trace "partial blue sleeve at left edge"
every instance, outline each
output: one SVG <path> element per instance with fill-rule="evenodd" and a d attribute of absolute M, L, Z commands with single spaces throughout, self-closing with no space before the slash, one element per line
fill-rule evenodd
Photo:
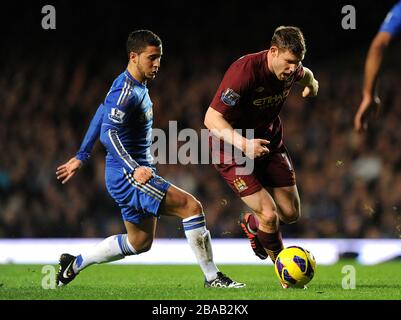
<path fill-rule="evenodd" d="M 88 129 L 82 142 L 79 150 L 76 155 L 77 159 L 82 161 L 85 164 L 89 160 L 91 152 L 95 143 L 100 136 L 100 132 L 103 119 L 104 107 L 102 103 L 98 108 L 94 116 L 91 121 Z"/>

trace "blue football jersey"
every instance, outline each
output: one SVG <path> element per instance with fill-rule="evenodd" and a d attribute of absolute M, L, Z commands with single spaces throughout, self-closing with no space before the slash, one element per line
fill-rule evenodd
<path fill-rule="evenodd" d="M 387 15 L 380 28 L 379 31 L 384 32 L 388 32 L 394 36 L 399 34 L 401 30 L 401 1 L 398 2 L 398 3 L 394 5 Z"/>
<path fill-rule="evenodd" d="M 146 86 L 134 79 L 127 70 L 115 79 L 103 103 L 103 119 L 100 131 L 100 140 L 107 149 L 106 166 L 119 167 L 125 168 L 128 172 L 132 172 L 137 166 L 147 166 L 154 169 L 153 158 L 150 153 L 150 147 L 152 143 L 152 135 L 153 113 L 152 105 Z"/>
<path fill-rule="evenodd" d="M 152 104 L 146 86 L 134 79 L 127 70 L 115 79 L 104 101 L 98 108 L 92 120 L 76 157 L 85 163 L 89 158 L 94 144 L 99 137 L 107 151 L 105 173 L 106 188 L 120 208 L 123 219 L 132 223 L 138 223 L 145 217 L 149 215 L 156 217 L 160 216 L 159 208 L 171 183 L 155 174 L 146 184 L 139 183 L 133 178 L 132 173 L 137 166 L 146 166 L 152 168 L 156 172 L 150 152 L 152 141 L 152 129 L 153 119 Z"/>
<path fill-rule="evenodd" d="M 147 166 L 155 170 L 153 162 L 153 158 L 150 153 L 150 148 L 152 141 L 152 131 L 153 117 L 152 104 L 146 86 L 134 79 L 126 70 L 115 79 L 104 101 L 98 108 L 90 124 L 76 157 L 83 162 L 87 162 L 94 144 L 99 137 L 107 151 L 106 164 L 108 166 L 125 168 L 128 172 L 132 172 L 137 166 Z"/>

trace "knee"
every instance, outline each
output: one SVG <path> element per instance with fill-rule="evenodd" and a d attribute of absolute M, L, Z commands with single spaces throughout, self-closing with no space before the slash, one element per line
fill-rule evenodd
<path fill-rule="evenodd" d="M 291 224 L 296 223 L 299 219 L 301 215 L 301 214 L 300 210 L 294 207 L 290 210 L 286 212 L 283 216 L 281 220 L 286 224 Z"/>
<path fill-rule="evenodd" d="M 203 208 L 201 202 L 197 200 L 194 196 L 190 195 L 186 197 L 185 202 L 185 206 L 184 204 L 185 210 L 188 214 L 188 215 L 192 215 L 199 214 L 203 212 Z"/>
<path fill-rule="evenodd" d="M 137 254 L 143 253 L 148 251 L 151 249 L 153 241 L 153 239 L 145 239 L 147 240 L 139 241 L 130 241 L 131 246 L 134 248 Z"/>
<path fill-rule="evenodd" d="M 268 208 L 263 208 L 260 215 L 258 217 L 259 219 L 259 223 L 266 226 L 273 227 L 277 225 L 278 218 L 277 213 L 277 209 L 274 205 L 274 207 Z"/>

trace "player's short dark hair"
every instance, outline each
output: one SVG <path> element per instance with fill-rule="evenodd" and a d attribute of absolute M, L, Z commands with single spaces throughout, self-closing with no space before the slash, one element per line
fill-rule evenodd
<path fill-rule="evenodd" d="M 142 53 L 146 48 L 148 46 L 154 46 L 158 47 L 162 45 L 162 41 L 161 40 L 156 34 L 149 30 L 136 30 L 132 32 L 131 32 L 128 37 L 126 46 L 128 57 L 132 51 L 138 54 Z"/>
<path fill-rule="evenodd" d="M 298 57 L 302 59 L 304 57 L 306 50 L 305 40 L 302 31 L 298 27 L 290 26 L 279 26 L 274 32 L 271 42 L 271 46 L 276 46 L 280 49 L 288 50 Z"/>

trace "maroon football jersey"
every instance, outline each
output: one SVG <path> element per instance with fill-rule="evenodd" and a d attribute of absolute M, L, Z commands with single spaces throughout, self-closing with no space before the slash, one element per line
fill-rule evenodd
<path fill-rule="evenodd" d="M 304 72 L 302 65 L 300 64 L 292 76 L 284 81 L 280 81 L 268 68 L 267 63 L 267 56 L 268 50 L 246 55 L 237 60 L 229 67 L 214 97 L 210 106 L 221 113 L 229 124 L 235 129 L 254 129 L 255 138 L 262 138 L 270 141 L 269 149 L 272 153 L 283 145 L 282 136 L 282 126 L 279 114 L 293 84 L 303 78 Z M 245 130 L 243 134 L 245 137 Z"/>

